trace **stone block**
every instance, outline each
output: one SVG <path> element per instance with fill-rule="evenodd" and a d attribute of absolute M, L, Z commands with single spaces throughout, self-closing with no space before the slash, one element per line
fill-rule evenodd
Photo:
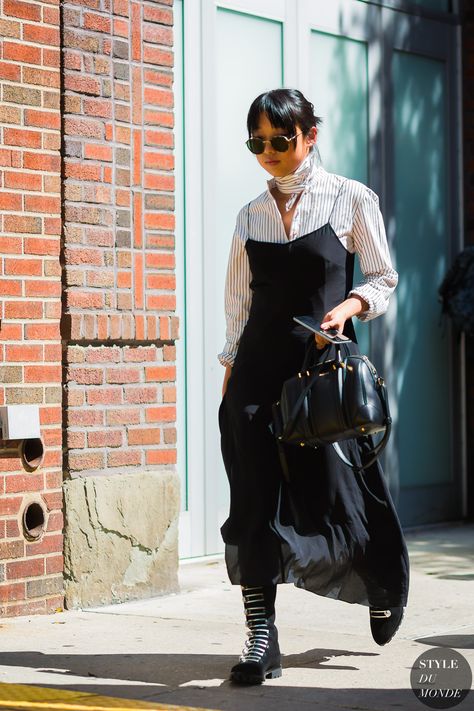
<path fill-rule="evenodd" d="M 67 609 L 80 608 L 149 597 L 178 591 L 178 526 L 180 505 L 179 478 L 174 470 L 161 470 L 72 479 L 64 482 L 65 528 L 64 552 L 65 596 Z"/>

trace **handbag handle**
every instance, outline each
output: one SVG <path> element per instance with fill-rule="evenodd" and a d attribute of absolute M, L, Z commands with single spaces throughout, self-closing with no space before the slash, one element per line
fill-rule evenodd
<path fill-rule="evenodd" d="M 341 347 L 346 357 L 350 355 L 350 351 L 347 344 L 330 342 L 326 343 L 322 349 L 318 349 L 316 346 L 316 342 L 312 334 L 308 339 L 302 366 L 301 367 L 302 372 L 308 371 L 310 367 L 315 367 L 323 362 L 322 358 L 328 353 L 331 347 L 335 347 L 335 353 L 336 359 L 341 360 Z M 315 364 L 311 366 L 310 363 L 311 359 L 316 360 Z M 314 351 L 316 351 L 316 358 L 314 358 Z"/>

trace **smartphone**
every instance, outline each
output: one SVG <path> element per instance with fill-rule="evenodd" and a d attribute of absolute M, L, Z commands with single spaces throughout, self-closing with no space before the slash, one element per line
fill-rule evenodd
<path fill-rule="evenodd" d="M 348 337 L 334 329 L 323 330 L 320 323 L 315 320 L 312 316 L 306 316 L 294 316 L 293 320 L 314 333 L 318 334 L 333 343 L 342 343 L 353 342 Z"/>

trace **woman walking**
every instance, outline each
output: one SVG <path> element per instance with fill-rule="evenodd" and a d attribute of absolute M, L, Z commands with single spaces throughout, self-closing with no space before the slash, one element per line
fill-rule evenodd
<path fill-rule="evenodd" d="M 283 382 L 299 371 L 308 343 L 308 331 L 293 321 L 295 315 L 312 315 L 325 329 L 337 329 L 355 342 L 350 346 L 357 351 L 352 316 L 366 321 L 384 313 L 399 278 L 391 262 L 377 196 L 364 184 L 326 171 L 318 164 L 315 146 L 320 119 L 314 115 L 314 107 L 298 90 L 278 89 L 261 94 L 252 104 L 247 117 L 248 146 L 261 166 L 272 176 L 267 189 L 239 211 L 227 269 L 225 301 L 227 327 L 225 348 L 218 358 L 226 369 L 219 415 L 222 454 L 230 486 L 230 513 L 221 530 L 230 582 L 241 585 L 248 635 L 240 660 L 231 670 L 231 679 L 238 683 L 261 683 L 264 679 L 282 675 L 275 616 L 276 584 L 290 582 L 314 593 L 352 603 L 368 605 L 372 636 L 379 645 L 390 641 L 401 622 L 408 591 L 408 557 L 400 525 L 379 464 L 371 464 L 365 475 L 370 491 L 338 457 L 331 445 L 313 449 L 287 446 L 290 480 L 283 479 L 276 444 L 270 429 L 272 404 L 279 399 Z M 358 465 L 371 445 L 367 437 L 340 443 L 343 453 Z M 358 255 L 364 281 L 353 288 L 354 254 Z M 316 335 L 316 347 L 322 353 L 327 341 Z"/>

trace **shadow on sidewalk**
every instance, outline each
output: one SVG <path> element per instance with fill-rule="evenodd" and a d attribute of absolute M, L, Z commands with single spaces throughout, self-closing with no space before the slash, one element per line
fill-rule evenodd
<path fill-rule="evenodd" d="M 449 635 L 442 635 L 418 638 L 413 641 L 433 647 L 444 647 L 460 649 L 474 649 L 474 635 L 468 634 L 463 635 L 461 634 L 453 634 Z"/>
<path fill-rule="evenodd" d="M 231 666 L 237 662 L 237 655 L 157 654 L 78 655 L 58 654 L 46 654 L 34 651 L 23 651 L 19 652 L 0 652 L 0 666 L 28 667 L 40 671 L 56 673 L 63 677 L 67 675 L 136 682 L 153 683 L 175 687 L 197 680 L 212 679 L 227 679 Z M 346 650 L 322 649 L 312 649 L 299 654 L 282 655 L 283 670 L 291 668 L 357 670 L 356 666 L 330 665 L 326 663 L 330 659 L 342 656 L 347 657 L 378 656 L 377 653 L 354 652 Z M 65 688 L 63 679 L 60 684 Z M 74 685 L 66 687 L 76 689 Z"/>

